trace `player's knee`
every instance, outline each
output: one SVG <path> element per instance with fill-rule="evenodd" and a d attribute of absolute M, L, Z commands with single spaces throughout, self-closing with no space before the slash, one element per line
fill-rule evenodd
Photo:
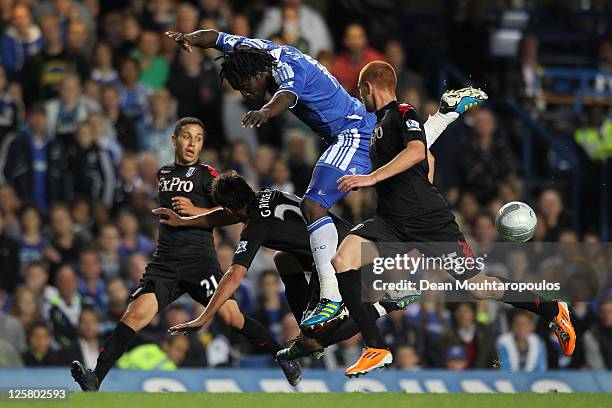
<path fill-rule="evenodd" d="M 332 258 L 331 262 L 333 266 L 337 273 L 345 272 L 349 270 L 354 269 L 353 263 L 354 263 L 351 256 L 347 256 L 347 254 L 338 252 Z"/>
<path fill-rule="evenodd" d="M 121 319 L 121 323 L 122 322 L 137 332 L 149 324 L 153 317 L 150 312 L 143 307 L 134 307 L 132 308 L 128 308 Z"/>
<path fill-rule="evenodd" d="M 306 220 L 309 224 L 326 215 L 327 215 L 328 210 L 319 203 L 306 197 L 303 197 L 300 203 L 300 208 Z"/>

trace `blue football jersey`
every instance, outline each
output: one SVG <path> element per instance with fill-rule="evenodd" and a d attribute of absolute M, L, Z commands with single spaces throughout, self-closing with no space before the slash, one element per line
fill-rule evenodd
<path fill-rule="evenodd" d="M 230 52 L 240 46 L 245 46 L 267 50 L 277 60 L 277 65 L 273 68 L 272 75 L 279 91 L 291 92 L 297 96 L 297 103 L 289 109 L 328 143 L 333 143 L 339 134 L 349 129 L 358 129 L 360 134 L 371 135 L 376 122 L 376 116 L 372 113 L 368 113 L 360 101 L 350 96 L 329 71 L 316 60 L 291 46 L 281 46 L 267 40 L 255 39 L 224 33 L 220 33 L 216 43 L 216 48 L 221 51 Z"/>

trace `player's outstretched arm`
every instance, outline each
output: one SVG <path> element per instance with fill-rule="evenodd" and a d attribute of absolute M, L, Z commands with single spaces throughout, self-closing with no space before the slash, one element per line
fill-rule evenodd
<path fill-rule="evenodd" d="M 160 219 L 160 223 L 166 225 L 174 227 L 184 227 L 207 228 L 219 227 L 228 225 L 232 225 L 241 222 L 238 218 L 231 214 L 230 214 L 221 208 L 214 209 L 198 215 L 190 216 L 181 216 L 171 209 L 161 207 L 151 211 L 155 214 L 165 217 Z"/>
<path fill-rule="evenodd" d="M 409 142 L 404 150 L 403 150 L 388 163 L 368 175 L 349 175 L 341 177 L 336 181 L 341 184 L 337 188 L 341 191 L 349 191 L 354 188 L 372 186 L 379 182 L 389 178 L 409 169 L 426 158 L 426 153 L 423 142 L 416 140 Z"/>
<path fill-rule="evenodd" d="M 185 51 L 190 52 L 192 51 L 192 46 L 203 48 L 212 48 L 214 47 L 219 36 L 219 32 L 215 30 L 210 29 L 206 30 L 200 30 L 190 33 L 183 33 L 171 31 L 167 31 L 164 35 L 176 41 Z"/>
<path fill-rule="evenodd" d="M 238 288 L 243 278 L 247 271 L 247 268 L 241 265 L 233 264 L 224 275 L 219 284 L 209 303 L 202 314 L 197 318 L 189 322 L 170 327 L 169 332 L 173 335 L 180 335 L 199 330 L 203 326 L 212 319 L 221 307 L 233 294 Z"/>
<path fill-rule="evenodd" d="M 428 178 L 429 182 L 433 184 L 435 168 L 435 158 L 432 153 L 428 149 L 427 155 L 429 171 L 428 174 Z"/>
<path fill-rule="evenodd" d="M 269 102 L 265 104 L 262 108 L 256 111 L 250 111 L 242 118 L 242 127 L 259 127 L 270 119 L 283 113 L 293 106 L 294 106 L 297 100 L 297 96 L 292 92 L 284 91 L 280 91 L 275 93 Z"/>

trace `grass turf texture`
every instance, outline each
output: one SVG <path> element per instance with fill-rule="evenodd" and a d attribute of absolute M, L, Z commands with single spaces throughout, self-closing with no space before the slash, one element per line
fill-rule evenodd
<path fill-rule="evenodd" d="M 483 407 L 490 408 L 519 407 L 532 408 L 545 407 L 549 408 L 560 407 L 566 408 L 575 407 L 612 407 L 612 394 L 589 394 L 585 393 L 561 394 L 552 393 L 548 394 L 521 393 L 513 394 L 415 394 L 393 393 L 337 393 L 317 394 L 297 393 L 293 394 L 277 393 L 212 394 L 208 393 L 71 393 L 67 401 L 51 402 L 36 401 L 8 402 L 0 402 L 0 407 L 15 408 L 22 406 L 37 408 L 49 407 L 66 408 L 78 407 L 89 408 L 136 408 L 140 407 L 153 408 L 199 408 L 212 407 L 216 408 L 231 407 L 254 408 L 288 408 L 309 407 L 324 408 L 329 407 L 338 408 L 345 407 L 358 408 L 397 407 L 406 408 L 433 407 L 437 408 L 452 407 L 474 408 Z"/>

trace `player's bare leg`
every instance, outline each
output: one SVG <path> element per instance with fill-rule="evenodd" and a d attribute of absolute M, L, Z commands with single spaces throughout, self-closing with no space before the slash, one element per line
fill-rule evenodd
<path fill-rule="evenodd" d="M 332 263 L 336 271 L 340 291 L 351 316 L 359 328 L 366 344 L 366 348 L 357 362 L 345 370 L 345 376 L 356 376 L 367 373 L 377 368 L 384 368 L 392 363 L 393 357 L 380 333 L 376 323 L 376 318 L 367 312 L 368 303 L 361 301 L 361 267 L 371 262 L 371 259 L 363 259 L 363 254 L 367 253 L 374 257 L 377 252 L 372 242 L 356 235 L 348 235 L 341 244 L 336 255 L 332 258 Z M 363 251 L 365 245 L 373 245 L 367 251 Z"/>
<path fill-rule="evenodd" d="M 520 291 L 511 289 L 504 290 L 473 290 L 469 292 L 474 298 L 485 300 L 485 299 L 496 300 L 506 303 L 518 308 L 530 311 L 537 314 L 550 323 L 548 326 L 554 330 L 562 350 L 566 356 L 571 356 L 574 351 L 576 343 L 576 335 L 575 330 L 571 322 L 569 309 L 566 302 L 557 300 L 552 302 L 541 298 L 535 293 L 529 290 Z M 467 282 L 481 284 L 487 282 L 491 285 L 479 285 L 475 287 L 494 287 L 502 283 L 513 283 L 511 279 L 491 276 L 487 276 L 483 271 L 468 280 Z"/>
<path fill-rule="evenodd" d="M 83 391 L 98 391 L 100 385 L 111 368 L 127 349 L 136 332 L 147 326 L 153 319 L 158 311 L 158 303 L 154 293 L 143 293 L 129 303 L 127 308 L 121 320 L 111 335 L 105 339 L 100 349 L 100 353 L 94 371 L 85 368 L 80 361 L 73 361 L 71 369 L 71 373 L 74 379 L 80 386 Z"/>
<path fill-rule="evenodd" d="M 338 245 L 338 234 L 335 226 L 328 214 L 328 209 L 319 203 L 306 197 L 301 200 L 300 208 L 308 224 L 308 230 L 310 237 L 310 243 L 313 256 L 316 265 L 320 283 L 320 296 L 319 303 L 313 314 L 302 322 L 301 327 L 307 327 L 324 323 L 339 315 L 343 309 L 342 298 L 339 291 L 334 269 L 331 262 Z"/>

